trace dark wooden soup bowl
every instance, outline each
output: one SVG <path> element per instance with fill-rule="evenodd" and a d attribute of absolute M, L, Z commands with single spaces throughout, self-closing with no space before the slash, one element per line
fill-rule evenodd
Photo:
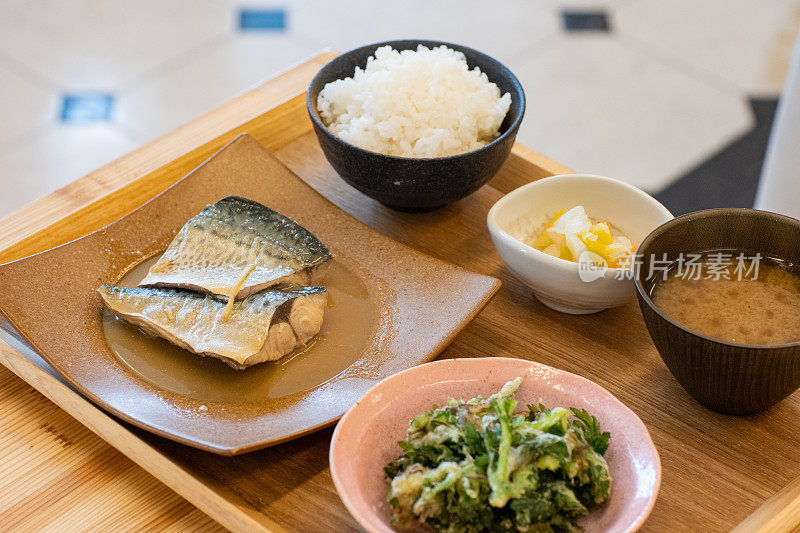
<path fill-rule="evenodd" d="M 658 227 L 643 240 L 637 255 L 641 262 L 634 275 L 639 304 L 649 333 L 664 362 L 676 379 L 695 399 L 708 408 L 725 414 L 744 415 L 760 412 L 778 403 L 800 387 L 800 341 L 778 345 L 749 345 L 722 341 L 690 330 L 673 321 L 654 305 L 650 295 L 661 274 L 658 270 L 651 276 L 651 266 L 658 267 L 664 256 L 676 260 L 680 254 L 722 249 L 777 258 L 800 265 L 800 221 L 786 216 L 759 210 L 732 208 L 705 210 L 678 217 Z"/>

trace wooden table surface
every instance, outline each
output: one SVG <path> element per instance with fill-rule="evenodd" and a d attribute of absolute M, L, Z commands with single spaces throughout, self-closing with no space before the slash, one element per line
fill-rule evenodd
<path fill-rule="evenodd" d="M 800 435 L 797 430 L 800 400 L 796 395 L 762 416 L 740 418 L 720 416 L 701 408 L 682 391 L 655 353 L 634 304 L 586 317 L 560 315 L 541 306 L 503 267 L 486 242 L 470 247 L 471 237 L 485 231 L 484 212 L 476 212 L 466 234 L 451 236 L 464 242 L 463 248 L 408 236 L 409 227 L 422 234 L 438 221 L 484 205 L 522 183 L 523 173 L 508 172 L 461 206 L 422 217 L 388 215 L 382 210 L 364 210 L 358 197 L 339 185 L 325 191 L 339 205 L 391 237 L 398 238 L 423 251 L 501 277 L 505 292 L 445 351 L 444 356 L 514 355 L 536 360 L 590 377 L 609 389 L 641 416 L 653 435 L 664 465 L 662 493 L 645 530 L 726 530 L 747 517 L 742 530 L 787 531 L 798 525 L 800 483 L 789 483 L 800 471 L 796 458 Z M 4 447 L 0 468 L 0 531 L 54 530 L 217 530 L 221 527 L 10 372 L 0 366 L 0 443 Z M 9 247 L 77 210 L 298 93 L 331 54 L 322 54 L 265 84 L 0 221 L 0 250 Z M 281 159 L 314 186 L 325 188 L 325 177 L 306 172 L 312 159 L 313 136 L 280 152 Z M 517 145 L 514 152 L 539 162 L 552 173 L 569 170 Z M 320 531 L 326 526 L 353 527 L 338 503 L 336 520 L 329 522 L 318 516 Z M 309 439 L 323 448 L 329 433 Z M 23 245 L 14 247 L 14 256 L 26 252 Z"/>

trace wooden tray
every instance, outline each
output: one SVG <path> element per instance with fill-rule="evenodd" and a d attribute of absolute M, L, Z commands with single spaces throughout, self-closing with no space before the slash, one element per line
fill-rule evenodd
<path fill-rule="evenodd" d="M 336 204 L 381 233 L 429 254 L 502 279 L 505 286 L 487 308 L 444 351 L 441 357 L 512 356 L 534 360 L 585 376 L 609 390 L 636 412 L 648 426 L 661 455 L 664 476 L 659 499 L 644 531 L 720 531 L 732 528 L 783 487 L 789 486 L 741 525 L 748 529 L 788 530 L 799 522 L 798 483 L 789 484 L 800 472 L 796 451 L 800 445 L 800 395 L 794 395 L 763 415 L 741 418 L 719 415 L 702 408 L 685 393 L 663 365 L 648 336 L 635 304 L 589 316 L 568 316 L 546 309 L 505 269 L 490 242 L 484 219 L 490 206 L 506 192 L 528 181 L 569 170 L 519 145 L 494 181 L 467 199 L 431 214 L 400 214 L 382 207 L 343 183 L 326 162 L 311 131 L 302 94 L 260 115 L 266 105 L 301 90 L 329 55 L 322 55 L 248 94 L 146 146 L 0 223 L 0 260 L 7 261 L 63 243 L 109 223 L 161 191 L 239 133 L 246 131 L 274 151 L 287 166 Z M 7 335 L 0 345 L 0 361 L 116 448 L 229 529 L 243 531 L 266 530 L 316 531 L 357 529 L 333 489 L 327 464 L 330 429 L 269 449 L 230 459 L 195 450 L 133 428 L 94 406 L 61 382 L 40 358 Z M 0 486 L 12 496 L 18 488 L 8 483 L 31 462 L 70 458 L 68 445 L 57 448 L 37 446 L 36 435 L 61 435 L 58 424 L 47 417 L 64 416 L 52 411 L 48 416 L 37 413 L 41 428 L 19 435 L 9 433 L 11 455 L 17 457 L 14 470 L 0 465 Z M 118 517 L 140 528 L 156 523 L 198 528 L 201 520 L 182 507 L 179 516 L 159 516 L 140 523 L 129 517 L 149 496 L 143 490 L 126 497 L 137 501 L 120 509 Z M 29 503 L 0 510 L 0 524 L 33 524 L 31 515 L 44 510 Z M 91 515 L 99 506 L 107 510 L 114 495 L 96 495 L 94 500 L 87 495 L 76 514 Z M 1 402 L 3 420 L 13 423 L 29 402 Z M 108 454 L 93 463 L 91 472 L 103 472 L 119 459 Z"/>

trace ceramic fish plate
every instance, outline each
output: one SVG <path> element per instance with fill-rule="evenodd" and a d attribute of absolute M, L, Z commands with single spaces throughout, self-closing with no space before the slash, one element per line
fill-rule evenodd
<path fill-rule="evenodd" d="M 434 358 L 498 291 L 499 281 L 426 256 L 378 234 L 328 201 L 297 177 L 250 136 L 242 135 L 169 189 L 113 224 L 65 245 L 0 266 L 0 310 L 31 346 L 78 391 L 120 418 L 165 437 L 215 453 L 232 455 L 287 441 L 334 423 L 368 389 L 385 377 Z M 97 288 L 103 284 L 132 287 L 142 280 L 187 221 L 210 205 L 229 195 L 250 199 L 294 220 L 314 234 L 333 254 L 324 284 L 331 299 L 321 331 L 302 352 L 237 371 L 214 357 L 201 357 L 123 324 L 104 310 Z"/>

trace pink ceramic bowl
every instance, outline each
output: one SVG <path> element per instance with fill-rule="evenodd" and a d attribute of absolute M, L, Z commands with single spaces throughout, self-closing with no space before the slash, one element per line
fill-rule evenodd
<path fill-rule="evenodd" d="M 582 377 L 537 363 L 511 358 L 473 358 L 436 361 L 405 370 L 380 382 L 362 397 L 340 420 L 333 435 L 330 451 L 330 466 L 334 483 L 345 505 L 354 518 L 369 532 L 392 532 L 389 524 L 390 506 L 385 500 L 387 486 L 382 467 L 402 453 L 396 442 L 405 439 L 409 420 L 434 404 L 443 405 L 449 397 L 461 398 L 486 397 L 499 390 L 505 382 L 523 375 L 525 380 L 515 396 L 521 406 L 541 403 L 551 407 L 555 406 L 585 408 L 599 420 L 601 429 L 611 433 L 610 446 L 605 456 L 610 468 L 613 480 L 611 497 L 606 505 L 593 510 L 579 522 L 589 532 L 630 532 L 639 528 L 652 510 L 660 487 L 661 469 L 659 456 L 644 424 L 633 412 L 603 388 Z"/>

